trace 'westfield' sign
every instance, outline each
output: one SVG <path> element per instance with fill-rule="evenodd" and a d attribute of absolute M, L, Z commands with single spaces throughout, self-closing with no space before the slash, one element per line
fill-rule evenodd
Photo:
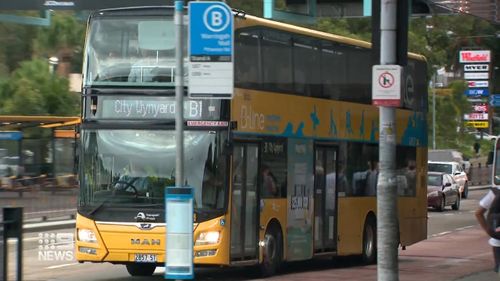
<path fill-rule="evenodd" d="M 459 59 L 460 63 L 484 62 L 490 62 L 490 51 L 488 50 L 468 50 L 466 51 L 460 51 L 459 55 Z"/>

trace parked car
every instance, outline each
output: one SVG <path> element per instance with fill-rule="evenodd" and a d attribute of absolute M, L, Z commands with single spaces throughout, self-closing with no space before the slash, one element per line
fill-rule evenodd
<path fill-rule="evenodd" d="M 428 153 L 428 161 L 447 162 L 457 162 L 462 165 L 463 169 L 466 173 L 467 175 L 469 174 L 471 163 L 467 160 L 465 160 L 462 153 L 456 150 L 452 149 L 435 149 L 433 150 L 429 150 Z"/>
<path fill-rule="evenodd" d="M 443 172 L 428 172 L 427 179 L 427 197 L 428 207 L 432 207 L 439 211 L 443 211 L 446 206 L 451 206 L 453 210 L 459 210 L 460 206 L 460 196 L 459 187 L 451 175 Z"/>
<path fill-rule="evenodd" d="M 428 172 L 443 172 L 451 175 L 456 182 L 459 186 L 460 193 L 462 198 L 468 198 L 468 178 L 461 164 L 457 162 L 448 162 L 428 161 Z"/>
<path fill-rule="evenodd" d="M 496 140 L 497 136 L 488 134 L 489 133 L 484 132 L 480 133 L 482 132 L 475 131 L 470 134 L 474 135 L 474 136 L 476 140 L 480 140 L 481 138 L 481 133 L 482 135 L 482 139 L 487 140 Z"/>

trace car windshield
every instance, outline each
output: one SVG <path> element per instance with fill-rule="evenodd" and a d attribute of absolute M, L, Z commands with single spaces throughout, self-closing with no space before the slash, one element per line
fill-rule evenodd
<path fill-rule="evenodd" d="M 100 130 L 82 130 L 83 161 L 81 193 L 80 198 L 80 206 L 87 213 L 95 212 L 103 206 L 116 208 L 121 207 L 128 207 L 155 206 L 159 208 L 164 208 L 164 187 L 175 185 L 176 150 L 175 131 L 145 130 Z M 195 210 L 219 210 L 225 207 L 226 163 L 222 151 L 226 133 L 210 131 L 185 131 L 184 136 L 185 150 L 185 184 L 194 188 L 194 204 Z"/>
<path fill-rule="evenodd" d="M 431 186 L 441 186 L 442 184 L 442 176 L 439 174 L 429 174 L 427 178 L 428 185 Z"/>
<path fill-rule="evenodd" d="M 175 28 L 173 17 L 167 15 L 159 16 L 122 15 L 118 17 L 101 17 L 93 18 L 89 26 L 89 39 L 85 47 L 84 78 L 84 86 L 116 85 L 121 86 L 174 86 L 175 68 Z M 184 49 L 184 59 L 187 63 L 187 49 Z M 183 31 L 187 36 L 187 28 L 184 27 Z"/>
<path fill-rule="evenodd" d="M 441 172 L 452 174 L 452 166 L 451 164 L 435 163 L 429 163 L 428 166 L 428 171 Z"/>

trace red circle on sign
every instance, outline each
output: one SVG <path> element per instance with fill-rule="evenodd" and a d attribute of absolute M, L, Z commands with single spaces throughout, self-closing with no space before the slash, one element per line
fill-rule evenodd
<path fill-rule="evenodd" d="M 380 86 L 384 88 L 389 88 L 394 85 L 394 81 L 395 81 L 394 77 L 391 73 L 387 72 L 383 72 L 385 73 L 380 74 L 378 81 Z"/>

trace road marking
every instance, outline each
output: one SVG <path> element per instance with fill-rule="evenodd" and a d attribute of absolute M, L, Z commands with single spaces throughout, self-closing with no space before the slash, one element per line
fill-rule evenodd
<path fill-rule="evenodd" d="M 68 264 L 64 264 L 52 266 L 46 267 L 46 269 L 55 269 L 71 266 L 79 264 L 77 263 L 70 263 Z"/>
<path fill-rule="evenodd" d="M 28 238 L 23 238 L 24 243 L 25 242 L 36 241 L 40 239 L 41 238 L 35 237 L 32 237 Z M 8 238 L 8 244 L 13 244 L 17 243 L 17 239 L 15 238 Z"/>
<path fill-rule="evenodd" d="M 50 213 L 67 212 L 76 212 L 76 208 L 72 208 L 74 209 L 67 209 L 51 210 L 45 210 L 47 211 L 42 210 L 37 212 L 25 212 L 24 215 L 38 214 L 41 213 Z"/>
<path fill-rule="evenodd" d="M 473 225 L 469 226 L 468 226 L 457 228 L 455 229 L 457 230 L 463 230 L 467 229 L 472 228 L 475 226 Z"/>
<path fill-rule="evenodd" d="M 456 231 L 460 231 L 471 228 L 475 227 L 475 225 L 470 225 L 472 226 L 468 226 L 457 228 L 451 231 L 447 231 L 435 234 L 429 236 L 428 238 L 431 238 L 444 235 L 449 234 Z"/>

